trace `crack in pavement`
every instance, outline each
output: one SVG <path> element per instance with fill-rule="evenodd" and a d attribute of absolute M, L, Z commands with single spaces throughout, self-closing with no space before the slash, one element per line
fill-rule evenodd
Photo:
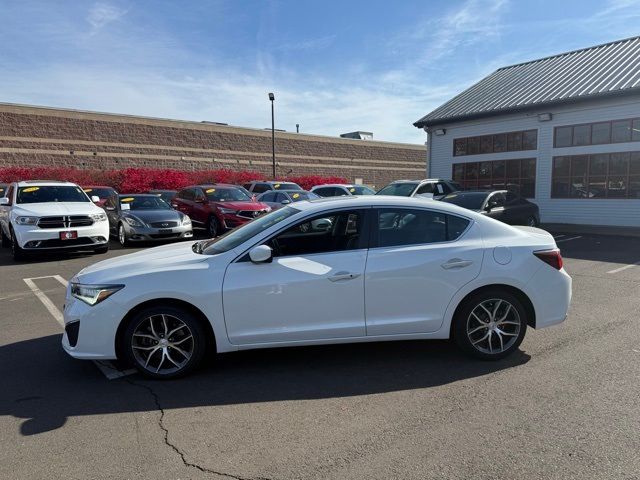
<path fill-rule="evenodd" d="M 150 393 L 153 398 L 160 415 L 158 421 L 158 425 L 164 433 L 164 443 L 171 448 L 174 452 L 180 456 L 183 464 L 187 467 L 194 468 L 204 473 L 217 475 L 237 480 L 270 480 L 268 477 L 243 477 L 236 475 L 217 471 L 188 461 L 184 452 L 180 450 L 177 446 L 169 441 L 169 431 L 164 424 L 165 411 L 161 405 L 158 394 L 148 385 L 137 383 L 130 379 L 124 379 L 127 383 L 144 389 Z"/>

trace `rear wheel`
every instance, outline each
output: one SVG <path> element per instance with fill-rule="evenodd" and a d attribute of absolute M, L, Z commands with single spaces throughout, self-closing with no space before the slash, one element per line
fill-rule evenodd
<path fill-rule="evenodd" d="M 175 378 L 187 374 L 200 364 L 206 349 L 206 336 L 203 328 L 199 321 L 189 312 L 180 308 L 166 305 L 148 308 L 138 313 L 129 324 L 124 335 L 124 350 L 128 361 L 147 377 L 161 379 Z"/>
<path fill-rule="evenodd" d="M 504 358 L 517 349 L 524 339 L 528 322 L 528 313 L 518 298 L 509 292 L 497 289 L 483 291 L 468 298 L 459 308 L 454 319 L 453 336 L 456 343 L 463 351 L 477 358 L 488 360 Z"/>
<path fill-rule="evenodd" d="M 26 252 L 20 247 L 17 239 L 13 230 L 10 231 L 11 235 L 11 244 L 12 252 L 14 260 L 21 260 L 25 259 L 26 255 Z"/>

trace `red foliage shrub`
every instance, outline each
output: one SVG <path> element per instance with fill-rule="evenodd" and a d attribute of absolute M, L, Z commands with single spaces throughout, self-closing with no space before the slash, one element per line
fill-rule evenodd
<path fill-rule="evenodd" d="M 296 183 L 301 186 L 304 190 L 308 190 L 317 185 L 328 184 L 342 184 L 349 183 L 346 178 L 341 177 L 310 175 L 306 176 L 302 176 L 288 177 L 287 180 Z"/>
<path fill-rule="evenodd" d="M 179 189 L 191 184 L 223 183 L 236 184 L 240 185 L 255 180 L 264 180 L 265 176 L 258 172 L 250 171 L 238 171 L 223 169 L 188 172 L 170 169 L 156 169 L 128 168 L 120 170 L 89 170 L 69 168 L 38 167 L 34 168 L 14 167 L 0 168 L 0 182 L 11 182 L 23 180 L 61 180 L 68 181 L 82 185 L 103 185 L 110 186 L 123 193 L 139 193 L 153 189 Z M 347 179 L 340 177 L 327 177 L 312 175 L 291 177 L 286 180 L 299 184 L 303 188 L 307 190 L 316 185 L 331 183 L 347 183 Z"/>

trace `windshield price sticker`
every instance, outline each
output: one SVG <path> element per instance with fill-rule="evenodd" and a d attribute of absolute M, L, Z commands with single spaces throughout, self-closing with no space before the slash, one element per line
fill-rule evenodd
<path fill-rule="evenodd" d="M 29 188 L 25 188 L 21 191 L 24 193 L 29 193 L 37 191 L 41 187 L 27 187 Z"/>
<path fill-rule="evenodd" d="M 208 189 L 204 192 L 208 194 L 211 193 L 215 192 L 216 189 L 214 188 L 210 188 L 212 189 Z"/>

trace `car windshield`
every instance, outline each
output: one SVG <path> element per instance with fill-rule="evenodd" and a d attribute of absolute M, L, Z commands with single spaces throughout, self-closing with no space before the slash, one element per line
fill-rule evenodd
<path fill-rule="evenodd" d="M 416 187 L 417 187 L 418 183 L 414 182 L 408 182 L 404 183 L 393 183 L 386 186 L 376 193 L 376 195 L 406 196 L 406 197 L 410 196 Z"/>
<path fill-rule="evenodd" d="M 105 199 L 115 194 L 114 190 L 110 188 L 84 188 L 83 191 L 88 194 L 86 195 L 92 196 L 96 196 L 100 198 L 101 199 Z"/>
<path fill-rule="evenodd" d="M 290 207 L 284 207 L 250 221 L 241 226 L 230 231 L 225 234 L 214 239 L 201 241 L 194 244 L 193 248 L 194 252 L 208 255 L 212 255 L 226 252 L 237 247 L 254 236 L 300 212 L 300 210 Z"/>
<path fill-rule="evenodd" d="M 207 197 L 210 201 L 218 202 L 239 201 L 250 201 L 253 199 L 245 193 L 244 189 L 236 188 L 224 188 L 212 187 L 210 188 L 205 188 L 204 190 Z"/>
<path fill-rule="evenodd" d="M 304 200 L 310 200 L 322 198 L 317 195 L 311 192 L 299 191 L 295 191 L 293 192 L 288 192 L 293 202 L 296 202 Z"/>
<path fill-rule="evenodd" d="M 23 186 L 18 188 L 16 202 L 19 204 L 59 202 L 90 202 L 90 200 L 80 187 L 76 186 L 62 185 L 47 185 L 45 186 Z"/>
<path fill-rule="evenodd" d="M 294 183 L 288 183 L 285 182 L 281 183 L 275 183 L 273 184 L 273 188 L 277 190 L 302 190 L 302 188 L 298 185 Z"/>
<path fill-rule="evenodd" d="M 489 193 L 487 192 L 467 192 L 463 193 L 452 193 L 444 197 L 442 201 L 460 206 L 472 210 L 480 210 L 482 207 Z"/>
<path fill-rule="evenodd" d="M 155 195 L 168 202 L 175 197 L 177 191 L 150 191 L 149 193 Z"/>
<path fill-rule="evenodd" d="M 120 198 L 121 210 L 160 210 L 171 209 L 170 205 L 161 198 L 156 196 L 151 195 L 139 196 L 132 195 L 128 196 L 121 196 Z"/>
<path fill-rule="evenodd" d="M 355 185 L 348 188 L 349 192 L 353 194 L 354 195 L 374 195 L 376 192 L 369 188 L 370 187 Z"/>

